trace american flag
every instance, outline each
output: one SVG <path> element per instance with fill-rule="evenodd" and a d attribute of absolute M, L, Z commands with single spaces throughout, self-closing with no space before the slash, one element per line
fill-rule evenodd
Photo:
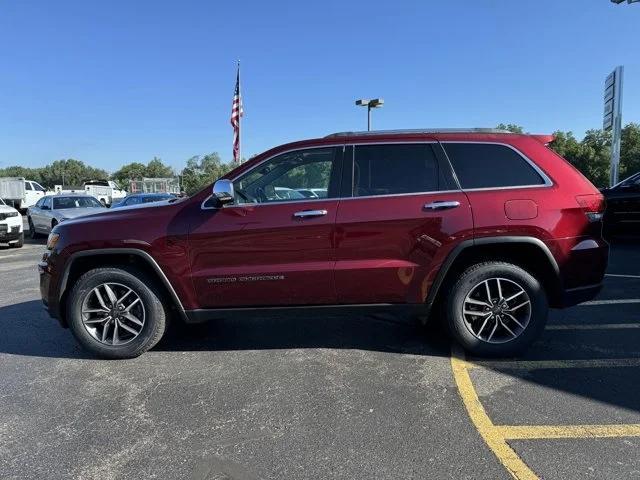
<path fill-rule="evenodd" d="M 232 105 L 232 109 L 230 122 L 233 128 L 233 158 L 234 162 L 239 163 L 241 162 L 240 153 L 240 119 L 243 115 L 242 99 L 241 98 L 240 87 L 239 66 L 238 64 L 237 76 L 234 95 Z"/>

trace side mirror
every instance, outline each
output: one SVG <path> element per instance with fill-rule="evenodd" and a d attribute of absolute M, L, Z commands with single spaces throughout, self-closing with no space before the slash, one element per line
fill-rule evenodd
<path fill-rule="evenodd" d="M 42 208 L 40 209 L 45 210 L 50 210 L 50 208 L 48 206 L 44 205 L 40 207 Z"/>
<path fill-rule="evenodd" d="M 213 186 L 212 193 L 213 197 L 217 202 L 219 206 L 222 206 L 233 202 L 235 197 L 233 184 L 230 180 L 226 179 L 220 179 L 215 182 Z"/>

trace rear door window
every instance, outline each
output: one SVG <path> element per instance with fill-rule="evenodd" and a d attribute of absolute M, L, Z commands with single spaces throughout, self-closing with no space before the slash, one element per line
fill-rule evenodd
<path fill-rule="evenodd" d="M 443 146 L 463 189 L 514 187 L 544 185 L 546 181 L 523 156 L 513 149 L 505 145 L 482 143 L 448 143 L 444 142 Z"/>
<path fill-rule="evenodd" d="M 353 197 L 405 194 L 437 191 L 447 188 L 447 183 L 441 171 L 437 160 L 430 144 L 381 144 L 377 145 L 355 145 L 353 172 Z"/>

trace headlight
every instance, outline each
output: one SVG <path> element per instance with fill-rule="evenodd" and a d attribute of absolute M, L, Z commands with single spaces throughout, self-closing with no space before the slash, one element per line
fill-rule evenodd
<path fill-rule="evenodd" d="M 10 212 L 6 214 L 6 217 L 16 217 L 20 214 L 17 212 Z"/>
<path fill-rule="evenodd" d="M 57 233 L 50 233 L 47 242 L 47 247 L 46 245 L 47 250 L 53 250 L 57 244 L 59 240 L 60 235 Z"/>

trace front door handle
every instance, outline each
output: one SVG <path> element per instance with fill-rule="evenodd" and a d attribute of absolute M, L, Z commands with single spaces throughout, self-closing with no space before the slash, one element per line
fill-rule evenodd
<path fill-rule="evenodd" d="M 425 210 L 442 210 L 454 208 L 460 206 L 460 201 L 435 201 L 424 205 Z"/>
<path fill-rule="evenodd" d="M 293 215 L 294 217 L 299 218 L 315 217 L 324 216 L 328 214 L 327 210 L 302 210 L 304 211 L 295 212 Z"/>

